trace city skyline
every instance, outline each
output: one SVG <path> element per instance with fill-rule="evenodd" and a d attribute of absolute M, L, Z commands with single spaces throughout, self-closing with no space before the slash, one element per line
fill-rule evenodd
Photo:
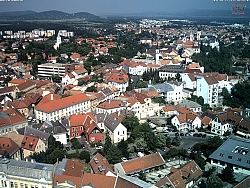
<path fill-rule="evenodd" d="M 52 10 L 56 10 L 61 11 L 68 13 L 87 12 L 97 15 L 120 14 L 126 14 L 152 12 L 181 12 L 195 10 L 202 10 L 206 9 L 213 10 L 227 10 L 231 9 L 232 4 L 237 2 L 213 2 L 213 0 L 199 0 L 201 1 L 193 0 L 186 1 L 184 0 L 174 0 L 176 1 L 168 0 L 159 0 L 155 1 L 149 0 L 139 0 L 135 1 L 131 0 L 122 1 L 118 0 L 81 0 L 54 0 L 53 2 L 48 0 L 23 0 L 22 2 L 19 0 L 19 2 L 0 2 L 0 12 L 22 11 L 29 10 L 40 12 Z"/>

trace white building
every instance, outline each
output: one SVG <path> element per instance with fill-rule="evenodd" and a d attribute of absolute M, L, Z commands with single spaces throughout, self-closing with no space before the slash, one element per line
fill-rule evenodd
<path fill-rule="evenodd" d="M 106 132 L 108 131 L 111 138 L 111 140 L 113 143 L 117 143 L 121 141 L 122 140 L 127 140 L 127 128 L 113 116 L 111 114 L 105 113 L 107 114 L 99 113 L 100 114 L 96 114 L 97 124 L 102 131 Z"/>
<path fill-rule="evenodd" d="M 143 75 L 143 73 L 147 71 L 147 65 L 145 63 L 132 61 L 125 61 L 124 63 L 123 61 L 123 66 L 124 68 L 127 72 L 128 73 L 132 75 Z"/>
<path fill-rule="evenodd" d="M 211 106 L 216 106 L 218 103 L 218 91 L 219 87 L 217 79 L 214 76 L 210 75 L 206 75 L 202 76 L 198 76 L 196 77 L 197 81 L 197 84 L 196 93 L 198 97 L 201 96 L 202 96 L 204 100 L 204 104 L 208 104 Z"/>
<path fill-rule="evenodd" d="M 66 85 L 70 85 L 70 84 L 74 85 L 78 85 L 78 81 L 75 76 L 71 73 L 67 73 L 69 74 L 65 74 L 62 78 L 62 84 Z"/>
<path fill-rule="evenodd" d="M 107 113 L 112 114 L 110 113 L 118 112 L 122 110 L 125 110 L 126 108 L 126 106 L 124 102 L 120 100 L 116 99 L 112 100 L 109 100 L 104 102 L 100 104 L 96 107 L 96 111 L 97 115 L 99 113 Z"/>
<path fill-rule="evenodd" d="M 184 131 L 193 130 L 197 128 L 200 128 L 201 126 L 201 119 L 197 116 L 193 114 L 189 113 L 184 113 L 186 114 L 181 114 L 176 116 L 171 119 L 171 123 L 175 126 L 176 126 L 179 131 Z"/>
<path fill-rule="evenodd" d="M 36 119 L 42 122 L 43 121 L 47 121 L 45 120 L 52 121 L 61 120 L 61 118 L 71 116 L 69 115 L 81 113 L 90 112 L 91 108 L 90 101 L 86 94 L 79 94 L 63 98 L 59 98 L 59 97 L 53 94 L 49 94 L 44 97 L 35 108 L 35 111 Z"/>

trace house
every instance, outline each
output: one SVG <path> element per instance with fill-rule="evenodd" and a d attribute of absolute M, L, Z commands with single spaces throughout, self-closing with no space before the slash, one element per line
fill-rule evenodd
<path fill-rule="evenodd" d="M 192 187 L 197 180 L 201 177 L 202 173 L 203 173 L 201 169 L 196 163 L 194 160 L 192 160 L 183 166 L 179 168 L 171 167 L 170 172 L 169 174 L 155 184 L 158 187 L 180 188 L 185 188 Z"/>
<path fill-rule="evenodd" d="M 200 128 L 201 126 L 201 120 L 199 116 L 189 113 L 182 113 L 184 114 L 180 114 L 176 116 L 171 119 L 171 123 L 175 126 L 176 126 L 179 131 L 184 131 L 193 130 L 197 128 Z"/>
<path fill-rule="evenodd" d="M 165 101 L 169 102 L 173 102 L 178 103 L 182 101 L 183 99 L 183 84 L 182 82 L 178 82 L 174 81 L 172 82 L 167 82 L 160 84 L 152 85 L 149 87 L 153 87 L 158 92 L 159 96 L 161 96 L 165 98 Z"/>
<path fill-rule="evenodd" d="M 202 111 L 201 106 L 201 105 L 196 102 L 189 100 L 183 100 L 183 101 L 178 104 L 178 105 L 180 108 L 184 107 L 188 108 L 196 113 L 201 114 Z"/>
<path fill-rule="evenodd" d="M 24 136 L 23 140 L 21 144 L 22 146 L 23 154 L 22 158 L 25 158 L 29 156 L 34 154 L 35 153 L 44 152 L 46 151 L 45 144 L 42 140 L 36 137 L 32 136 Z"/>
<path fill-rule="evenodd" d="M 5 103 L 12 102 L 13 101 L 13 97 L 11 95 L 5 94 L 7 95 L 0 95 L 0 106 L 3 107 Z"/>
<path fill-rule="evenodd" d="M 134 176 L 140 172 L 154 171 L 155 170 L 161 169 L 165 167 L 165 162 L 160 153 L 157 152 L 157 153 L 152 154 L 130 160 L 124 162 L 118 163 L 114 165 L 114 171 L 119 174 L 122 175 Z"/>
<path fill-rule="evenodd" d="M 10 138 L 4 137 L 0 137 L 0 156 L 2 156 L 2 158 L 8 158 L 17 159 L 21 160 L 22 154 L 21 148 Z"/>
<path fill-rule="evenodd" d="M 109 72 L 105 74 L 104 74 L 103 78 L 104 76 L 105 83 L 106 81 L 109 85 L 114 86 L 118 89 L 121 91 L 119 92 L 125 92 L 127 87 L 128 87 L 128 84 L 129 78 L 125 70 L 123 69 L 121 70 L 112 70 Z"/>
<path fill-rule="evenodd" d="M 236 126 L 241 122 L 242 118 L 241 116 L 231 111 L 226 111 L 228 112 L 221 113 L 216 116 L 212 121 L 211 126 L 211 132 L 218 135 L 224 135 L 227 131 L 231 133 Z"/>
<path fill-rule="evenodd" d="M 140 102 L 140 115 L 139 120 L 143 118 L 151 117 L 158 113 L 159 113 L 159 103 L 153 103 L 151 98 L 146 95 L 135 91 L 136 90 L 132 90 L 130 91 L 124 92 L 123 95 L 128 97 L 132 97 L 136 99 Z"/>
<path fill-rule="evenodd" d="M 37 128 L 39 131 L 49 135 L 54 135 L 52 136 L 56 139 L 54 140 L 61 142 L 63 144 L 67 144 L 68 138 L 68 132 L 67 127 L 62 124 L 61 122 L 57 121 L 46 121 L 38 128 Z"/>
<path fill-rule="evenodd" d="M 250 132 L 250 122 L 244 119 L 237 125 L 236 130 L 236 135 L 238 135 L 245 138 L 249 138 Z"/>
<path fill-rule="evenodd" d="M 12 107 L 17 109 L 23 116 L 27 118 L 29 115 L 29 113 L 32 108 L 32 99 L 30 98 L 19 98 L 17 99 L 16 99 L 12 102 L 10 103 Z"/>
<path fill-rule="evenodd" d="M 177 107 L 174 105 L 170 105 L 168 106 L 164 106 L 163 109 L 163 113 L 164 113 L 166 117 L 170 117 L 176 115 L 178 115 L 179 114 L 177 110 Z"/>
<path fill-rule="evenodd" d="M 229 137 L 222 145 L 209 156 L 210 161 L 211 159 L 211 164 L 216 167 L 219 167 L 224 168 L 228 165 L 232 166 L 234 171 L 234 173 L 241 173 L 245 174 L 250 175 L 250 151 L 249 153 L 250 147 L 250 143 L 248 139 L 239 138 L 235 137 Z"/>
<path fill-rule="evenodd" d="M 70 84 L 74 85 L 78 85 L 78 81 L 75 76 L 71 73 L 66 73 L 62 78 L 62 82 L 60 82 L 64 85 L 70 85 Z"/>
<path fill-rule="evenodd" d="M 8 159 L 4 158 L 6 159 L 0 159 L 0 175 L 1 173 L 0 182 L 0 187 L 41 187 L 52 188 L 53 177 L 53 173 L 54 165 L 50 164 L 38 163 L 32 160 L 33 161 L 25 161 L 13 159 Z"/>
<path fill-rule="evenodd" d="M 135 98 L 130 96 L 119 96 L 117 99 L 124 101 L 125 104 L 126 102 L 126 107 L 127 107 L 125 111 L 126 111 L 126 113 L 132 112 L 130 113 L 133 113 L 139 120 L 141 117 L 141 104 L 138 99 Z"/>
<path fill-rule="evenodd" d="M 126 109 L 126 105 L 122 100 L 114 99 L 112 100 L 110 100 L 103 102 L 96 107 L 96 113 L 109 113 L 109 114 L 114 112 L 118 112 L 119 111 L 124 110 Z"/>
<path fill-rule="evenodd" d="M 97 125 L 97 121 L 94 115 L 90 113 L 85 113 L 83 114 L 74 114 L 69 117 L 69 129 L 70 127 L 69 134 L 69 138 L 80 138 L 82 135 L 85 136 L 86 141 L 89 142 L 94 143 L 101 142 L 103 139 L 102 131 L 101 130 Z"/>
<path fill-rule="evenodd" d="M 90 110 L 90 99 L 86 96 L 88 95 L 84 94 L 80 93 L 80 94 L 75 95 L 64 98 L 59 98 L 59 96 L 54 94 L 49 94 L 44 97 L 38 104 L 35 108 L 36 119 L 40 121 L 47 121 L 45 120 L 52 121 L 61 120 L 61 118 L 69 116 L 72 114 L 80 113 L 85 112 L 89 112 Z"/>
<path fill-rule="evenodd" d="M 143 75 L 143 73 L 147 71 L 147 66 L 145 63 L 141 62 L 138 62 L 126 60 L 120 64 L 124 66 L 123 67 L 127 72 L 128 73 L 132 75 Z"/>
<path fill-rule="evenodd" d="M 178 72 L 180 74 L 184 72 L 185 68 L 183 65 L 165 65 L 163 66 L 158 69 L 159 71 L 159 77 L 163 79 L 163 80 L 165 79 L 167 80 L 169 78 L 175 78 Z"/>
<path fill-rule="evenodd" d="M 14 86 L 9 86 L 11 87 L 6 87 L 0 88 L 0 95 L 10 95 L 14 100 L 16 98 L 17 94 L 19 91 L 18 87 Z"/>
<path fill-rule="evenodd" d="M 8 133 L 16 130 L 22 127 L 28 126 L 28 122 L 26 118 L 16 109 L 12 108 L 2 108 L 4 109 L 0 109 L 0 135 L 4 135 Z"/>
<path fill-rule="evenodd" d="M 96 174 L 105 175 L 114 176 L 113 170 L 111 165 L 109 164 L 108 160 L 99 153 L 98 153 L 90 160 L 89 165 L 90 163 L 90 169 L 91 173 Z"/>
<path fill-rule="evenodd" d="M 21 128 L 15 131 L 19 135 L 27 136 L 31 136 L 39 138 L 45 145 L 46 150 L 48 147 L 48 139 L 50 135 L 49 133 L 42 131 L 37 128 L 38 125 L 39 127 L 39 124 L 37 124 L 30 127 L 26 126 L 26 127 Z M 21 144 L 20 142 L 19 144 Z"/>
<path fill-rule="evenodd" d="M 127 140 L 127 129 L 116 117 L 111 114 L 105 113 L 100 113 L 95 115 L 97 122 L 98 127 L 105 133 L 106 132 L 108 132 L 110 136 L 111 140 L 113 143 L 117 143 L 121 141 L 122 140 Z"/>

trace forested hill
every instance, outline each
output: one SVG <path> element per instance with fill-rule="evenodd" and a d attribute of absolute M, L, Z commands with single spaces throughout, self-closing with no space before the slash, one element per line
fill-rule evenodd
<path fill-rule="evenodd" d="M 8 12 L 4 12 L 0 13 L 0 19 L 3 20 L 60 20 L 79 19 L 84 19 L 90 21 L 96 21 L 101 20 L 103 19 L 98 16 L 96 16 L 92 14 L 85 12 L 72 13 L 72 14 L 67 13 L 59 11 L 52 10 L 52 11 L 37 12 L 31 11 L 22 11 Z"/>

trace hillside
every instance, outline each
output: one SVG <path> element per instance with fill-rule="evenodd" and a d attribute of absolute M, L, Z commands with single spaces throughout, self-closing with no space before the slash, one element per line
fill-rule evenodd
<path fill-rule="evenodd" d="M 4 12 L 0 13 L 0 19 L 3 20 L 46 20 L 60 20 L 79 19 L 84 19 L 90 21 L 96 21 L 101 20 L 103 19 L 98 16 L 96 16 L 92 14 L 85 12 L 80 12 L 71 14 L 59 11 L 52 10 L 52 11 L 37 12 L 31 11 L 22 11 L 8 12 Z"/>

